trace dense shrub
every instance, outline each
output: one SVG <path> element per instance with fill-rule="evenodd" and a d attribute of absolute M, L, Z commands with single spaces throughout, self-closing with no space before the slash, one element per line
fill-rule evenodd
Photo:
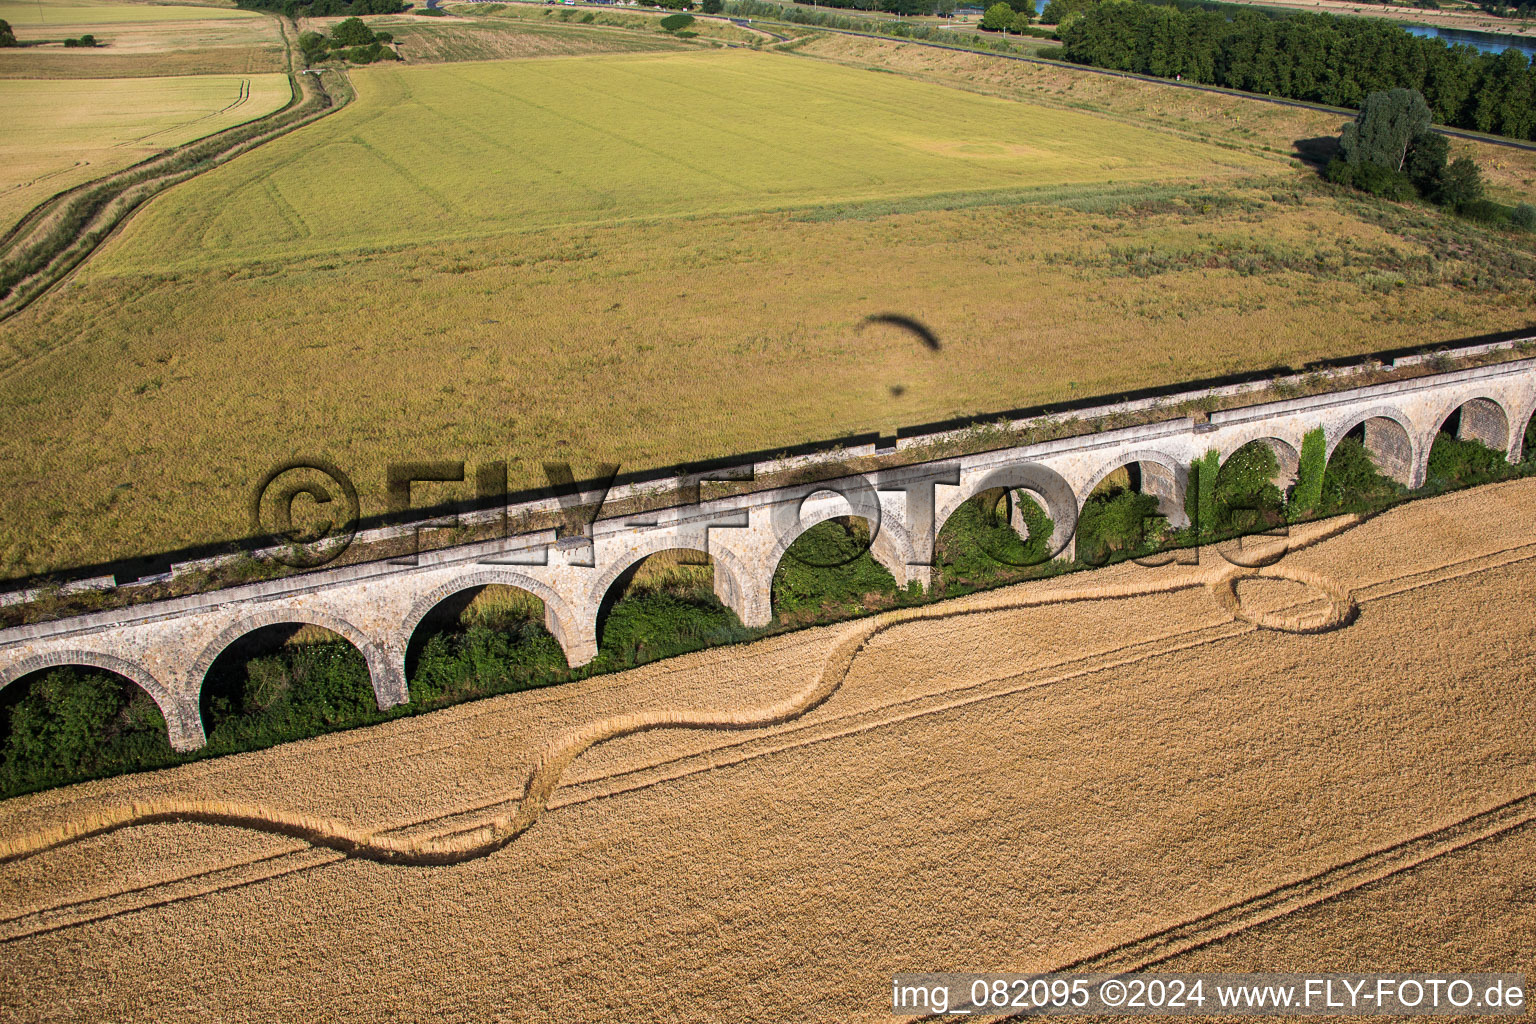
<path fill-rule="evenodd" d="M 567 678 L 569 673 L 563 651 L 553 635 L 537 621 L 525 620 L 499 627 L 477 623 L 462 630 L 446 630 L 433 633 L 426 640 L 409 671 L 409 690 L 412 704 L 453 703 L 478 696 L 520 690 Z"/>
<path fill-rule="evenodd" d="M 659 22 L 660 27 L 670 32 L 675 32 L 685 29 L 694 24 L 695 20 L 693 16 L 688 14 L 673 14 L 662 18 Z"/>
<path fill-rule="evenodd" d="M 1297 481 L 1292 494 L 1291 510 L 1294 516 L 1304 516 L 1317 510 L 1321 503 L 1324 479 L 1327 468 L 1326 437 L 1323 428 L 1319 427 L 1305 433 L 1299 459 Z"/>
<path fill-rule="evenodd" d="M 1431 198 L 1457 212 L 1465 212 L 1484 197 L 1480 171 L 1471 157 L 1461 156 L 1450 162 L 1441 175 L 1434 193 Z"/>
<path fill-rule="evenodd" d="M 336 47 L 364 46 L 375 41 L 375 35 L 359 17 L 349 17 L 337 24 L 331 31 L 331 46 Z"/>
<path fill-rule="evenodd" d="M 66 667 L 27 677 L 0 691 L 0 796 L 8 796 L 61 783 L 168 764 L 176 757 L 169 744 L 162 715 L 151 697 L 130 681 L 104 671 Z"/>
<path fill-rule="evenodd" d="M 963 503 L 942 526 L 936 538 L 936 591 L 953 593 L 1030 576 L 1029 570 L 1046 562 L 1055 524 L 1035 500 L 1022 492 L 1013 494 L 1028 534 L 1027 539 L 1016 533 L 1006 518 L 1006 503 L 1000 499 L 1001 491 L 978 495 Z"/>
<path fill-rule="evenodd" d="M 1380 473 L 1363 443 L 1353 437 L 1345 437 L 1337 446 L 1325 472 L 1320 509 L 1325 514 L 1364 511 L 1392 502 L 1403 493 L 1400 485 Z"/>
<path fill-rule="evenodd" d="M 1157 497 L 1119 488 L 1092 495 L 1085 503 L 1078 522 L 1077 537 L 1077 560 L 1090 565 L 1104 564 L 1114 553 L 1152 550 L 1167 532 L 1167 522 L 1160 512 Z"/>
<path fill-rule="evenodd" d="M 863 519 L 835 519 L 810 528 L 793 542 L 782 559 L 773 579 L 772 592 L 775 612 L 781 617 L 802 619 L 821 611 L 833 616 L 856 613 L 872 605 L 891 603 L 898 590 L 894 578 L 869 555 L 869 529 Z"/>
<path fill-rule="evenodd" d="M 1432 443 L 1427 465 L 1426 486 L 1436 490 L 1447 490 L 1477 485 L 1500 479 L 1507 473 L 1508 465 L 1505 455 L 1474 439 L 1460 439 L 1441 431 Z"/>
<path fill-rule="evenodd" d="M 1265 443 L 1256 441 L 1243 446 L 1231 455 L 1218 471 L 1213 495 L 1215 503 L 1213 525 L 1220 532 L 1243 532 L 1268 529 L 1285 522 L 1285 498 L 1271 480 L 1279 473 L 1278 461 L 1272 449 Z"/>
<path fill-rule="evenodd" d="M 11 47 L 17 46 L 18 42 L 11 27 L 8 22 L 4 20 L 0 20 L 0 48 Z"/>
<path fill-rule="evenodd" d="M 1208 537 L 1214 534 L 1217 528 L 1217 510 L 1216 489 L 1220 468 L 1219 452 L 1211 450 L 1191 464 L 1185 500 L 1185 511 L 1195 534 L 1200 537 Z"/>
<path fill-rule="evenodd" d="M 707 584 L 691 588 L 671 587 L 639 590 L 614 604 L 599 630 L 599 654 L 592 667 L 595 672 L 617 670 L 679 654 L 748 639 L 754 632 L 742 626 L 735 614 L 723 605 Z"/>
<path fill-rule="evenodd" d="M 1529 231 L 1536 230 L 1536 207 L 1529 203 L 1521 202 L 1514 207 L 1509 218 L 1511 223 L 1517 227 Z"/>
<path fill-rule="evenodd" d="M 365 661 L 357 649 L 345 641 L 296 644 L 246 657 L 264 639 L 255 635 L 214 662 L 202 695 L 203 719 L 210 747 L 222 750 L 247 749 L 364 724 L 381 718 Z"/>

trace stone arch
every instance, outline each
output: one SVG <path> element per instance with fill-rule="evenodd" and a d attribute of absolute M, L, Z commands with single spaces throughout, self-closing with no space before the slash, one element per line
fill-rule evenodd
<path fill-rule="evenodd" d="M 568 665 L 574 667 L 587 663 L 595 654 L 595 621 L 585 630 L 583 621 L 559 593 L 547 585 L 523 573 L 509 569 L 481 569 L 452 579 L 430 590 L 415 601 L 396 631 L 395 652 L 398 656 L 401 678 L 404 679 L 404 661 L 410 641 L 426 616 L 444 600 L 465 590 L 492 585 L 504 585 L 524 590 L 543 601 L 545 609 L 545 625 L 565 652 Z M 590 653 L 584 645 L 590 635 Z"/>
<path fill-rule="evenodd" d="M 1235 444 L 1229 444 L 1220 451 L 1220 461 L 1223 468 L 1231 457 L 1244 448 L 1256 443 L 1264 443 L 1275 456 L 1279 471 L 1271 481 L 1284 495 L 1288 488 L 1294 484 L 1298 478 L 1300 454 L 1299 447 L 1282 438 L 1267 435 L 1252 437 Z"/>
<path fill-rule="evenodd" d="M 1536 455 L 1536 451 L 1527 451 L 1525 443 L 1526 436 L 1536 419 L 1536 400 L 1521 410 L 1517 410 L 1511 420 L 1511 442 L 1509 459 L 1513 464 Z"/>
<path fill-rule="evenodd" d="M 1398 409 L 1382 406 L 1356 412 L 1325 431 L 1327 460 L 1331 461 L 1339 443 L 1352 429 L 1363 425 L 1365 429 L 1365 444 L 1380 472 L 1412 489 L 1422 484 L 1425 459 L 1421 455 L 1421 447 L 1410 420 Z"/>
<path fill-rule="evenodd" d="M 1513 439 L 1510 411 L 1501 400 L 1485 394 L 1449 403 L 1432 416 L 1427 435 L 1421 447 L 1421 453 L 1427 464 L 1429 451 L 1437 435 L 1452 416 L 1458 416 L 1457 438 L 1464 440 L 1476 440 L 1507 457 L 1511 451 Z"/>
<path fill-rule="evenodd" d="M 967 501 L 990 490 L 1025 491 L 1044 509 L 1055 525 L 1048 547 L 1049 557 L 1070 556 L 1079 510 L 1076 495 L 1070 484 L 1055 471 L 1039 463 L 1025 462 L 996 468 L 968 482 L 963 479 L 958 492 L 937 506 L 935 512 L 934 533 L 935 539 L 953 514 Z"/>
<path fill-rule="evenodd" d="M 1076 497 L 1079 513 L 1100 483 L 1116 470 L 1133 463 L 1139 464 L 1142 480 L 1141 492 L 1157 498 L 1161 514 L 1167 517 L 1172 526 L 1182 528 L 1189 524 L 1185 506 L 1189 469 L 1167 454 L 1150 450 L 1139 450 L 1117 456 L 1095 473 Z"/>
<path fill-rule="evenodd" d="M 609 591 L 626 571 L 652 555 L 671 550 L 693 551 L 710 556 L 714 570 L 714 590 L 720 601 L 734 612 L 745 626 L 765 625 L 771 615 L 765 617 L 756 604 L 746 568 L 737 555 L 720 545 L 701 544 L 678 536 L 654 536 L 644 540 L 603 569 L 590 589 L 585 605 L 593 617 L 592 633 L 596 634 L 596 619 Z"/>
<path fill-rule="evenodd" d="M 869 554 L 879 564 L 890 571 L 898 586 L 905 586 L 908 580 L 908 566 L 916 561 L 913 546 L 903 524 L 881 510 L 856 502 L 837 492 L 823 488 L 810 490 L 800 501 L 800 515 L 793 530 L 777 537 L 765 561 L 766 579 L 759 588 L 764 595 L 771 591 L 772 579 L 789 547 L 807 531 L 818 524 L 840 518 L 862 518 L 869 524 L 872 534 Z M 823 492 L 845 498 L 846 509 L 830 504 L 805 512 L 803 502 Z"/>
<path fill-rule="evenodd" d="M 23 659 L 0 672 L 0 690 L 24 676 L 51 668 L 78 666 L 96 668 L 114 673 L 129 680 L 149 694 L 159 708 L 166 723 L 168 739 L 174 749 L 184 751 L 201 747 L 206 740 L 197 710 L 178 698 L 149 671 L 136 663 L 106 653 L 83 650 L 64 650 L 50 652 Z"/>
<path fill-rule="evenodd" d="M 287 624 L 309 624 L 329 630 L 341 636 L 354 646 L 364 657 L 378 706 L 382 710 L 408 702 L 408 694 L 403 673 L 403 658 L 392 658 L 383 644 L 374 641 L 359 629 L 340 617 L 321 611 L 290 608 L 273 608 L 242 618 L 225 629 L 203 649 L 190 670 L 190 679 L 195 680 L 200 694 L 209 670 L 220 654 L 241 637 L 267 626 Z"/>

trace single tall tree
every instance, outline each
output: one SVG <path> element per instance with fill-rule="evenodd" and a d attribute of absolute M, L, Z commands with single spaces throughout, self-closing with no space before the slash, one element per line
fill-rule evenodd
<path fill-rule="evenodd" d="M 1415 90 L 1398 88 L 1369 94 L 1354 122 L 1345 126 L 1340 141 L 1342 155 L 1352 165 L 1367 163 L 1402 172 L 1414 139 L 1427 130 L 1432 120 L 1428 106 L 1421 94 Z"/>

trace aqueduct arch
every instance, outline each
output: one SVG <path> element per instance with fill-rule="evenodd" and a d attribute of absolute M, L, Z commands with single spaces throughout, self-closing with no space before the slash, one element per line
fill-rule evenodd
<path fill-rule="evenodd" d="M 1340 442 L 1357 427 L 1364 427 L 1364 445 L 1381 473 L 1406 487 L 1413 488 L 1422 484 L 1424 459 L 1421 453 L 1421 445 L 1416 442 L 1411 425 L 1399 410 L 1387 407 L 1378 407 L 1355 414 L 1326 435 L 1327 458 L 1330 462 Z"/>
<path fill-rule="evenodd" d="M 275 608 L 258 612 L 237 621 L 225 629 L 207 645 L 193 663 L 190 673 L 200 691 L 213 664 L 221 654 L 239 639 L 262 628 L 277 625 L 312 625 L 329 630 L 345 639 L 363 655 L 379 709 L 383 710 L 408 702 L 409 698 L 403 671 L 403 651 L 393 658 L 382 644 L 371 639 L 361 630 L 338 616 L 311 609 L 289 608 Z"/>
<path fill-rule="evenodd" d="M 545 611 L 545 625 L 564 651 L 569 665 L 578 666 L 589 660 L 595 653 L 595 622 L 585 629 L 582 617 L 574 612 L 554 589 L 524 573 L 508 569 L 486 568 L 456 578 L 429 591 L 417 599 L 397 629 L 393 649 L 399 660 L 399 671 L 404 679 L 404 661 L 410 642 L 426 617 L 444 601 L 466 590 L 495 585 L 514 587 L 535 596 L 543 602 Z M 590 633 L 592 653 L 583 658 L 581 645 Z"/>
<path fill-rule="evenodd" d="M 168 740 L 175 750 L 189 750 L 203 745 L 205 738 L 201 720 L 195 713 L 188 717 L 184 705 L 149 671 L 137 663 L 106 653 L 82 649 L 67 649 L 47 652 L 19 661 L 0 672 L 0 690 L 29 675 L 54 668 L 77 667 L 100 669 L 115 674 L 135 684 L 154 700 L 166 723 Z"/>
<path fill-rule="evenodd" d="M 1508 457 L 1511 447 L 1511 418 L 1502 403 L 1492 397 L 1475 397 L 1443 410 L 1432 422 L 1432 431 L 1424 446 L 1426 454 L 1435 437 L 1452 419 L 1456 420 L 1455 436 L 1462 440 L 1475 440 Z"/>
<path fill-rule="evenodd" d="M 1283 495 L 1295 484 L 1298 478 L 1300 465 L 1300 453 L 1298 447 L 1286 440 L 1272 436 L 1259 436 L 1228 447 L 1219 457 L 1223 468 L 1231 458 L 1243 449 L 1255 444 L 1262 444 L 1269 448 L 1277 461 L 1277 474 L 1269 480 Z"/>
<path fill-rule="evenodd" d="M 612 588 L 630 570 L 653 555 L 668 551 L 689 551 L 707 556 L 713 569 L 713 589 L 718 599 L 746 625 L 761 625 L 767 622 L 751 622 L 757 609 L 751 604 L 751 592 L 745 581 L 750 577 L 737 555 L 720 544 L 697 543 L 686 537 L 657 537 L 642 542 L 629 548 L 624 555 L 603 570 L 591 586 L 586 603 L 593 619 L 592 632 L 596 635 L 596 619 Z"/>
<path fill-rule="evenodd" d="M 1160 513 L 1176 528 L 1183 528 L 1189 525 L 1185 502 L 1189 478 L 1188 468 L 1163 453 L 1150 450 L 1139 450 L 1115 456 L 1098 470 L 1087 482 L 1078 495 L 1078 508 L 1079 514 L 1098 486 L 1116 470 L 1134 464 L 1138 467 L 1141 493 L 1157 498 Z"/>

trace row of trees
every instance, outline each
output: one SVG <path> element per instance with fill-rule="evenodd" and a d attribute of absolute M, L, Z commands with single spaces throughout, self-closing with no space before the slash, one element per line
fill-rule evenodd
<path fill-rule="evenodd" d="M 842 9 L 891 13 L 903 16 L 936 16 L 947 17 L 952 16 L 956 8 L 956 0 L 794 0 L 798 4 L 809 6 L 821 6 Z"/>
<path fill-rule="evenodd" d="M 999 2 L 986 9 L 979 23 L 980 28 L 987 31 L 1011 31 L 1022 34 L 1031 30 L 1032 16 L 1030 10 L 1017 10 L 1008 2 Z"/>
<path fill-rule="evenodd" d="M 1521 139 L 1536 138 L 1536 67 L 1517 49 L 1489 55 L 1467 46 L 1451 46 L 1440 40 L 1413 36 L 1404 29 L 1373 20 L 1300 13 L 1278 16 L 1243 11 L 1233 14 L 1146 4 L 1128 0 L 1052 0 L 1052 7 L 1064 3 L 1086 4 L 1062 18 L 1060 29 L 1066 59 L 1084 64 L 1164 77 L 1180 77 L 1203 83 L 1344 107 L 1359 107 L 1372 92 L 1407 88 L 1423 94 L 1436 122 Z"/>
<path fill-rule="evenodd" d="M 288 18 L 350 16 L 401 13 L 410 6 L 402 0 L 237 0 L 238 6 L 245 9 L 280 12 Z"/>

